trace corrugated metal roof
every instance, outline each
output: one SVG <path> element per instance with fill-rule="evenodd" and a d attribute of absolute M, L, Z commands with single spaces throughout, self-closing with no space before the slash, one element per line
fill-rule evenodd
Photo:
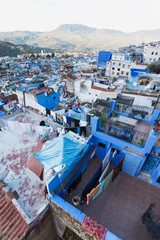
<path fill-rule="evenodd" d="M 6 240 L 14 240 L 23 239 L 29 229 L 29 226 L 25 221 L 19 212 L 16 208 L 12 201 L 7 201 L 7 199 L 5 195 L 5 190 L 4 192 L 1 182 L 0 184 L 0 230 L 1 236 L 0 234 L 1 239 Z"/>

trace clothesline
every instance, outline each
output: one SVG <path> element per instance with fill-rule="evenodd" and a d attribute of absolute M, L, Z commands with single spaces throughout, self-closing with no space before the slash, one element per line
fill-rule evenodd
<path fill-rule="evenodd" d="M 124 158 L 125 157 L 123 157 L 114 169 L 109 173 L 107 177 L 105 177 L 113 160 L 117 151 L 117 150 L 114 151 L 112 157 L 111 156 L 111 147 L 105 156 L 100 166 L 94 175 L 86 186 L 83 190 L 81 196 L 81 204 L 85 203 L 86 199 L 88 205 L 91 199 L 93 200 L 103 191 L 107 188 L 110 183 L 110 182 L 114 180 L 121 170 Z"/>

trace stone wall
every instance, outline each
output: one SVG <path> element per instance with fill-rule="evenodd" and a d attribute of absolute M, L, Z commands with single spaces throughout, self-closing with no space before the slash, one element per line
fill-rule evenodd
<path fill-rule="evenodd" d="M 70 214 L 63 209 L 55 203 L 53 201 L 49 204 L 51 204 L 52 214 L 55 220 L 57 230 L 59 237 L 63 239 L 62 237 L 66 227 L 67 227 L 83 240 L 95 240 L 97 239 L 83 228 L 81 222 L 75 218 Z"/>
<path fill-rule="evenodd" d="M 26 236 L 26 240 L 58 240 L 58 237 L 56 229 L 54 220 L 52 216 L 51 211 L 49 208 L 48 210 L 45 214 L 42 219 L 30 232 L 28 236 L 27 238 Z"/>

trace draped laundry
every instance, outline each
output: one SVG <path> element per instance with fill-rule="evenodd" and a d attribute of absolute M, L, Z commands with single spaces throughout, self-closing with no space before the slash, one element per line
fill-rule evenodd
<path fill-rule="evenodd" d="M 91 190 L 97 186 L 98 185 L 98 181 L 101 175 L 102 171 L 102 163 L 94 175 L 86 186 L 83 190 L 81 196 L 81 203 L 85 203 L 87 199 L 87 194 L 91 192 Z"/>
<path fill-rule="evenodd" d="M 118 175 L 122 168 L 123 163 L 124 159 L 124 157 L 123 157 L 114 169 L 113 176 L 113 182 L 114 180 Z"/>
<path fill-rule="evenodd" d="M 111 147 L 105 156 L 102 162 L 102 171 L 103 171 L 110 159 L 111 151 Z"/>
<path fill-rule="evenodd" d="M 107 188 L 110 183 L 111 181 L 112 183 L 113 171 L 115 170 L 112 170 L 108 176 L 103 180 L 104 181 L 100 183 L 97 187 L 92 189 L 92 191 L 88 194 L 87 195 L 87 203 L 88 205 L 90 201 L 93 200 Z"/>
<path fill-rule="evenodd" d="M 85 215 L 82 225 L 83 228 L 93 235 L 96 239 L 100 240 L 104 240 L 107 232 L 107 229 L 101 225 L 97 222 L 92 219 L 86 215 Z"/>

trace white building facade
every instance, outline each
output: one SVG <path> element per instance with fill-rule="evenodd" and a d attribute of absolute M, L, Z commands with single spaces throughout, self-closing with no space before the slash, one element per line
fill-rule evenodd
<path fill-rule="evenodd" d="M 107 75 L 109 72 L 109 77 L 116 77 L 116 78 L 121 76 L 122 77 L 127 77 L 128 79 L 129 73 L 131 68 L 135 68 L 136 64 L 137 63 L 129 61 L 111 60 L 110 66 L 107 66 L 106 73 Z"/>
<path fill-rule="evenodd" d="M 96 98 L 103 99 L 112 98 L 116 98 L 117 94 L 113 89 L 115 89 L 115 86 L 108 86 L 104 84 L 97 83 L 93 80 L 89 79 L 87 80 L 77 80 L 75 83 L 75 96 L 79 98 L 81 100 L 85 102 L 85 101 L 90 102 L 94 102 L 98 99 Z M 102 93 L 104 93 L 105 97 L 104 96 L 100 96 L 103 94 Z M 109 89 L 111 90 L 107 91 L 105 91 Z"/>
<path fill-rule="evenodd" d="M 152 45 L 154 46 L 150 45 L 145 45 L 147 46 L 144 46 L 143 58 L 143 62 L 146 63 L 151 63 L 153 62 L 160 61 L 160 45 L 154 45 L 156 46 Z"/>

